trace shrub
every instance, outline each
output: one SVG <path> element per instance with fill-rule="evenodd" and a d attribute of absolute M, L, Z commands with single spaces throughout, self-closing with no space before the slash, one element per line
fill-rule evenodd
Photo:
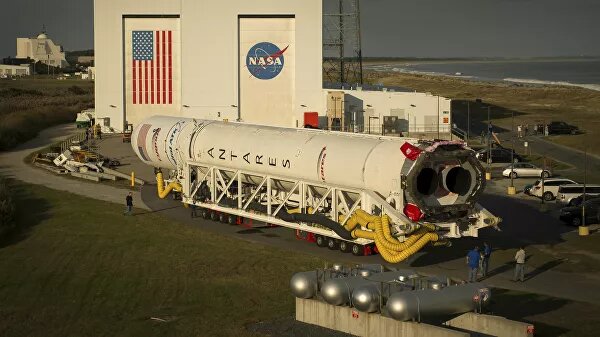
<path fill-rule="evenodd" d="M 12 197 L 6 182 L 1 176 L 0 179 L 0 236 L 4 235 L 13 229 L 14 229 L 16 223 L 14 217 L 15 209 Z"/>
<path fill-rule="evenodd" d="M 86 92 L 83 88 L 74 85 L 68 88 L 69 93 L 71 93 L 77 95 L 82 95 L 86 94 Z"/>

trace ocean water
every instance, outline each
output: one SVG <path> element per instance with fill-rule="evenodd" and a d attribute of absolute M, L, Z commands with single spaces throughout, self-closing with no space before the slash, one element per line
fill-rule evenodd
<path fill-rule="evenodd" d="M 553 84 L 583 87 L 594 90 L 600 90 L 600 58 L 583 58 L 579 59 L 522 60 L 476 61 L 448 61 L 416 63 L 395 63 L 372 65 L 365 66 L 369 69 L 383 71 L 393 71 L 409 73 L 421 73 L 433 75 L 440 75 L 453 76 L 477 80 L 514 82 L 540 84 Z"/>

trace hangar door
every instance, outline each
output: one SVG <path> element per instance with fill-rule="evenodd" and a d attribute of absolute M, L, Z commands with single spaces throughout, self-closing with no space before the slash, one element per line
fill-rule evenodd
<path fill-rule="evenodd" d="M 295 88 L 295 17 L 246 17 L 240 16 L 239 21 L 239 107 L 242 120 L 251 123 L 292 127 L 296 125 L 294 112 Z"/>
<path fill-rule="evenodd" d="M 181 76 L 180 55 L 180 23 L 178 17 L 130 16 L 132 17 L 124 17 L 123 32 L 124 57 L 123 61 L 125 113 L 125 120 L 129 123 L 137 124 L 144 118 L 154 115 L 178 115 L 180 104 L 180 80 Z"/>

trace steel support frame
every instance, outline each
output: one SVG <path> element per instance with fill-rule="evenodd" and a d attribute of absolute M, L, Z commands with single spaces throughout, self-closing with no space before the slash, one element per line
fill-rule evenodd
<path fill-rule="evenodd" d="M 200 207 L 268 223 L 338 239 L 343 240 L 330 229 L 315 226 L 305 223 L 287 222 L 276 216 L 282 212 L 286 212 L 285 204 L 291 201 L 298 204 L 298 208 L 305 210 L 309 214 L 315 214 L 324 208 L 325 201 L 330 199 L 329 211 L 325 215 L 343 226 L 354 212 L 359 208 L 370 214 L 387 214 L 391 218 L 396 236 L 402 241 L 413 224 L 404 214 L 394 208 L 377 194 L 371 191 L 356 190 L 328 184 L 323 184 L 285 177 L 257 173 L 253 171 L 245 171 L 193 162 L 188 162 L 183 169 L 183 181 L 180 181 L 183 187 L 182 202 Z M 476 219 L 467 230 L 461 231 L 455 222 L 435 224 L 444 229 L 443 238 L 459 238 L 463 236 L 478 236 L 478 229 L 489 226 L 493 226 L 500 221 L 478 204 L 471 218 Z M 195 198 L 199 190 L 200 185 L 203 180 L 207 181 L 212 197 L 204 203 Z M 243 185 L 245 176 L 260 181 L 255 187 L 253 193 L 244 193 Z M 248 207 L 257 197 L 267 209 L 267 214 L 257 213 Z M 237 207 L 223 206 L 218 203 L 226 196 L 235 199 Z M 292 186 L 286 190 L 276 188 L 282 182 Z M 356 239 L 354 243 L 367 244 L 372 240 Z M 191 171 L 196 172 L 196 181 L 191 181 Z M 234 182 L 238 182 L 235 191 L 230 190 Z M 326 192 L 320 194 L 318 190 Z"/>

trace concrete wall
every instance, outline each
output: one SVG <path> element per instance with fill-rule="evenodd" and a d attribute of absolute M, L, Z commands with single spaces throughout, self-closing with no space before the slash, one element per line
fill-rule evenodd
<path fill-rule="evenodd" d="M 296 298 L 296 320 L 363 337 L 415 337 L 419 336 L 436 337 L 464 337 L 469 336 L 471 334 L 426 324 L 411 322 L 401 322 L 376 314 L 363 313 L 349 307 L 334 306 L 316 300 Z"/>
<path fill-rule="evenodd" d="M 384 116 L 397 116 L 400 121 L 399 125 L 403 133 L 430 133 L 437 132 L 438 111 L 439 113 L 439 129 L 441 133 L 449 133 L 451 122 L 451 100 L 447 98 L 433 95 L 427 93 L 407 92 L 344 90 L 345 129 L 349 131 L 368 132 L 369 117 L 371 117 L 371 128 L 374 133 L 380 131 L 379 127 L 384 121 Z M 327 92 L 333 90 L 325 90 L 324 101 L 328 101 Z"/>
<path fill-rule="evenodd" d="M 447 326 L 476 332 L 482 334 L 501 337 L 533 337 L 533 325 L 531 324 L 509 320 L 503 317 L 471 313 L 466 313 L 447 322 L 446 323 Z"/>
<path fill-rule="evenodd" d="M 285 104 L 290 106 L 284 111 L 243 111 L 242 120 L 248 122 L 268 120 L 268 114 L 281 113 L 288 117 L 275 119 L 276 125 L 296 126 L 296 121 L 302 122 L 303 111 L 322 111 L 322 0 L 263 0 L 258 2 L 242 0 L 216 1 L 194 0 L 165 1 L 161 0 L 95 0 L 94 5 L 94 16 L 95 66 L 97 70 L 95 93 L 97 116 L 110 118 L 112 127 L 120 133 L 125 120 L 135 125 L 143 116 L 128 119 L 125 115 L 123 68 L 123 16 L 148 16 L 179 15 L 181 40 L 180 60 L 181 68 L 180 102 L 169 111 L 169 115 L 216 119 L 237 119 L 239 107 L 246 105 L 240 101 L 239 77 L 248 75 L 244 64 L 240 65 L 239 56 L 249 52 L 239 50 L 239 17 L 266 16 L 280 16 L 293 17 L 295 26 L 294 39 L 294 72 L 293 94 Z M 256 100 L 269 100 L 269 92 L 261 92 L 252 98 Z M 277 107 L 276 101 L 269 106 Z"/>

